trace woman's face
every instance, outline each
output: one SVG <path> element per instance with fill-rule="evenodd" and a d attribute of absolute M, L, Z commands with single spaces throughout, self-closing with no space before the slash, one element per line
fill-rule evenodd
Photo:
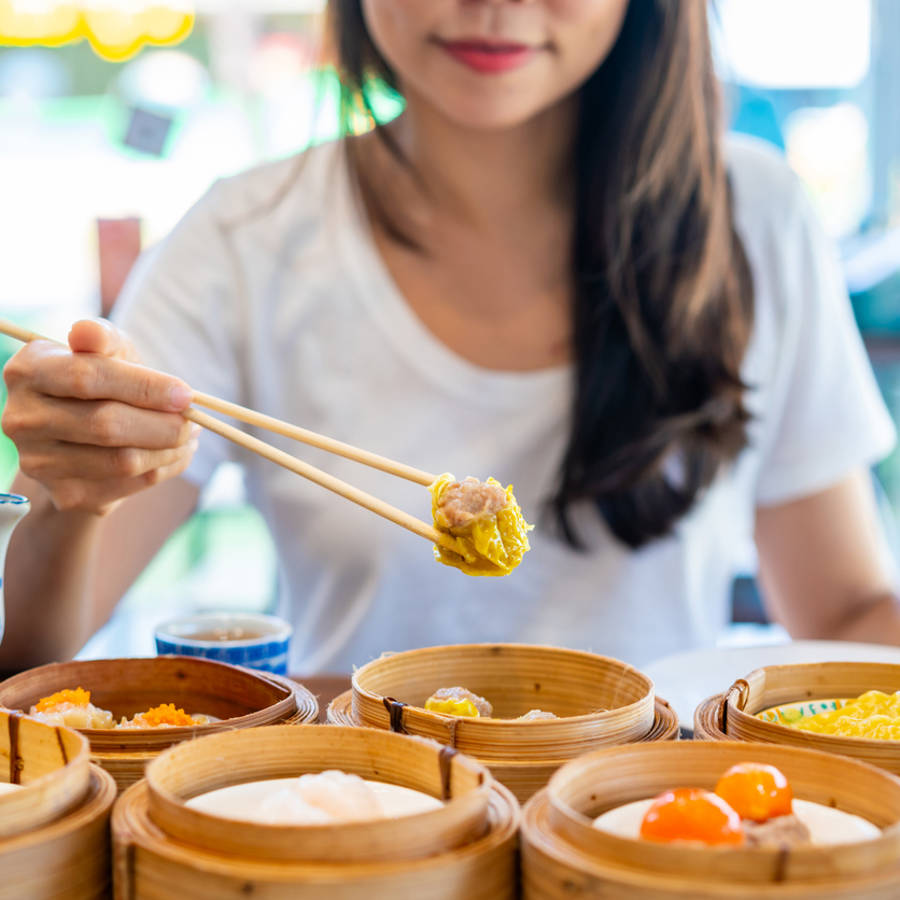
<path fill-rule="evenodd" d="M 398 77 L 403 91 L 412 102 L 424 100 L 453 122 L 468 127 L 484 129 L 507 128 L 525 122 L 575 91 L 605 59 L 620 31 L 629 0 L 361 0 L 371 39 Z"/>

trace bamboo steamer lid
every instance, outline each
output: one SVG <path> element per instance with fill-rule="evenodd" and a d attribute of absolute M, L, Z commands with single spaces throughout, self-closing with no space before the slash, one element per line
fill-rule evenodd
<path fill-rule="evenodd" d="M 564 760 L 556 759 L 523 761 L 522 760 L 482 760 L 494 777 L 512 791 L 519 803 L 524 803 L 547 783 L 556 770 L 563 764 Z M 651 731 L 641 740 L 646 741 L 674 740 L 678 739 L 679 727 L 677 716 L 667 702 L 657 697 L 655 703 L 655 716 Z M 347 691 L 334 699 L 327 708 L 327 720 L 329 724 L 352 727 L 356 725 L 352 711 L 352 691 Z"/>
<path fill-rule="evenodd" d="M 147 767 L 149 816 L 170 837 L 208 850 L 268 859 L 324 861 L 412 859 L 436 854 L 469 842 L 486 829 L 492 780 L 484 766 L 434 742 L 404 738 L 371 729 L 340 729 L 312 726 L 276 726 L 266 729 L 238 731 L 185 743 L 165 753 Z M 272 826 L 224 819 L 185 806 L 185 801 L 199 794 L 238 783 L 293 776 L 336 769 L 417 790 L 445 801 L 440 809 L 395 819 L 358 822 L 340 825 Z"/>
<path fill-rule="evenodd" d="M 104 900 L 109 897 L 111 876 L 109 837 L 109 816 L 117 794 L 115 782 L 110 775 L 97 766 L 89 765 L 87 792 L 76 806 L 54 821 L 13 838 L 0 839 L 0 900 Z"/>
<path fill-rule="evenodd" d="M 640 740 L 651 731 L 654 721 L 654 693 L 652 681 L 633 667 L 617 660 L 581 651 L 538 645 L 514 644 L 469 644 L 426 648 L 382 656 L 357 670 L 352 679 L 352 711 L 354 720 L 363 725 L 430 737 L 483 760 L 539 760 L 572 758 L 600 746 Z M 424 701 L 438 688 L 459 685 L 491 700 L 497 718 L 461 718 L 425 711 Z M 551 720 L 515 721 L 531 708 L 547 709 L 561 718 Z"/>
<path fill-rule="evenodd" d="M 58 818 L 83 799 L 90 786 L 89 747 L 85 738 L 71 730 L 48 725 L 10 710 L 0 709 L 0 782 L 19 784 L 21 789 L 0 795 L 0 841 L 39 827 Z"/>
<path fill-rule="evenodd" d="M 412 900 L 512 900 L 516 895 L 516 840 L 520 809 L 510 793 L 492 780 L 482 767 L 429 741 L 368 729 L 343 729 L 320 727 L 276 728 L 208 737 L 170 750 L 148 768 L 148 778 L 126 791 L 117 803 L 113 819 L 115 896 L 121 900 L 161 900 L 182 895 L 200 900 L 246 895 L 273 900 L 370 900 L 383 897 Z M 209 832 L 200 820 L 200 833 L 182 832 L 186 819 L 176 823 L 164 812 L 161 819 L 154 797 L 180 782 L 202 784 L 204 790 L 224 780 L 214 775 L 213 764 L 227 758 L 228 783 L 336 767 L 408 786 L 442 791 L 447 775 L 440 756 L 450 761 L 450 802 L 437 812 L 367 823 L 276 829 L 290 832 L 295 845 L 307 845 L 306 837 L 327 831 L 331 844 L 315 843 L 326 859 L 287 858 L 258 840 L 266 827 L 218 819 L 218 829 Z M 482 823 L 463 840 L 458 830 L 448 842 L 447 822 L 454 818 L 454 802 L 482 796 L 486 801 Z M 416 840 L 419 851 L 441 846 L 436 852 L 409 858 L 405 840 Z M 238 849 L 231 840 L 242 832 L 248 837 Z M 222 844 L 218 840 L 229 827 L 234 833 Z M 432 837 L 413 835 L 412 824 Z M 448 821 L 438 821 L 446 811 Z"/>
<path fill-rule="evenodd" d="M 737 900 L 768 898 L 883 900 L 900 895 L 900 780 L 877 768 L 816 751 L 766 744 L 684 742 L 676 744 L 633 745 L 599 751 L 565 765 L 525 809 L 522 828 L 524 897 L 528 900 L 574 896 L 601 899 L 731 898 Z M 616 836 L 591 828 L 592 817 L 608 809 L 683 785 L 712 788 L 727 767 L 746 760 L 775 765 L 787 775 L 796 796 L 863 816 L 885 830 L 881 837 L 871 841 L 840 845 L 786 849 L 734 848 L 721 850 L 681 844 L 661 844 Z"/>
<path fill-rule="evenodd" d="M 233 729 L 244 729 L 273 724 L 315 721 L 319 708 L 315 697 L 301 685 L 282 677 L 206 659 L 178 656 L 162 656 L 151 658 L 78 661 L 52 664 L 28 670 L 0 683 L 0 705 L 26 711 L 41 698 L 66 688 L 83 687 L 91 691 L 93 704 L 112 711 L 117 720 L 168 701 L 190 713 L 203 713 L 221 719 L 205 725 L 151 729 L 85 729 L 80 732 L 89 739 L 92 760 L 112 774 L 121 790 L 140 779 L 148 762 L 169 746 L 197 737 Z"/>
<path fill-rule="evenodd" d="M 57 728 L 10 710 L 0 709 L 0 782 L 21 785 L 21 789 L 0 795 L 0 840 L 13 837 L 57 819 L 83 799 L 90 785 L 90 751 L 87 740 L 69 728 Z"/>
<path fill-rule="evenodd" d="M 880 767 L 895 774 L 900 774 L 900 741 L 854 738 L 808 732 L 756 718 L 756 714 L 771 707 L 798 701 L 856 697 L 874 688 L 889 693 L 900 691 L 900 665 L 857 662 L 831 662 L 827 663 L 774 666 L 761 668 L 736 681 L 727 692 L 704 701 L 695 712 L 695 735 L 701 739 L 718 740 L 757 741 L 815 749 L 851 757 Z"/>

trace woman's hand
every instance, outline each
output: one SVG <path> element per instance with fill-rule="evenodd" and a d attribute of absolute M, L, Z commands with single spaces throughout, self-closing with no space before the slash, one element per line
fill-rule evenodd
<path fill-rule="evenodd" d="M 106 514 L 128 495 L 182 474 L 196 449 L 196 428 L 179 414 L 191 404 L 191 391 L 182 381 L 139 365 L 132 344 L 110 324 L 101 320 L 76 322 L 69 335 L 69 348 L 51 342 L 37 341 L 24 346 L 3 369 L 9 396 L 2 419 L 2 430 L 14 441 L 19 453 L 21 471 L 43 485 L 56 509 Z"/>

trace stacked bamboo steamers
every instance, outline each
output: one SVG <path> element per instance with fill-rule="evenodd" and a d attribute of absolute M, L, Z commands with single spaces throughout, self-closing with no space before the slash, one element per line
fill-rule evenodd
<path fill-rule="evenodd" d="M 890 742 L 837 743 L 800 732 L 768 731 L 754 713 L 774 705 L 815 697 L 854 696 L 871 688 L 900 689 L 900 667 L 847 664 L 759 670 L 698 710 L 698 742 L 677 742 L 677 719 L 643 674 L 613 659 L 550 647 L 492 644 L 428 648 L 385 656 L 356 671 L 351 691 L 334 701 L 327 712 L 335 728 L 301 723 L 316 716 L 316 701 L 300 686 L 259 673 L 187 658 L 124 661 L 44 667 L 0 684 L 0 704 L 30 705 L 41 694 L 82 683 L 116 713 L 170 700 L 223 719 L 194 729 L 161 729 L 155 742 L 144 732 L 142 745 L 97 743 L 97 734 L 83 735 L 0 710 L 0 778 L 23 786 L 0 796 L 0 900 L 101 899 L 158 900 L 252 896 L 275 900 L 553 900 L 558 897 L 597 900 L 896 900 L 900 895 L 900 787 Z M 797 798 L 867 819 L 872 839 L 833 845 L 707 847 L 688 843 L 659 843 L 593 827 L 594 817 L 678 787 L 713 788 L 724 771 L 741 762 L 774 765 L 786 775 Z M 196 799 L 217 790 L 246 786 L 258 806 L 258 782 L 333 770 L 425 795 L 425 806 L 396 817 L 308 824 L 261 824 L 203 805 Z M 492 701 L 492 718 L 462 718 L 428 712 L 424 702 L 437 688 L 460 685 Z M 551 711 L 559 718 L 523 721 L 517 717 L 532 709 Z"/>
<path fill-rule="evenodd" d="M 682 742 L 671 745 L 636 745 L 602 751 L 568 763 L 525 808 L 522 829 L 522 883 L 524 900 L 549 900 L 574 897 L 595 900 L 851 900 L 889 900 L 900 896 L 900 781 L 882 770 L 846 758 L 794 747 L 758 744 Z M 622 836 L 592 827 L 592 817 L 627 803 L 651 797 L 678 786 L 693 786 L 712 790 L 722 773 L 733 765 L 750 761 L 775 766 L 786 775 L 796 797 L 863 817 L 883 830 L 877 839 L 826 846 L 708 847 L 687 843 L 661 843 Z"/>
<path fill-rule="evenodd" d="M 677 717 L 665 702 L 655 697 L 651 680 L 637 670 L 617 660 L 588 653 L 552 647 L 515 644 L 474 644 L 427 648 L 386 655 L 356 670 L 351 691 L 337 698 L 328 709 L 328 721 L 336 725 L 358 725 L 429 737 L 481 761 L 522 803 L 539 790 L 565 761 L 600 747 L 637 742 L 673 741 L 678 735 Z M 438 687 L 463 686 L 492 702 L 493 718 L 459 718 L 424 710 L 425 701 Z M 533 708 L 552 711 L 560 718 L 531 721 L 515 719 Z"/>
<path fill-rule="evenodd" d="M 520 812 L 514 798 L 480 765 L 432 742 L 368 729 L 275 726 L 270 728 L 211 736 L 175 747 L 148 766 L 146 780 L 129 789 L 118 802 L 113 818 L 116 897 L 152 900 L 182 896 L 205 898 L 248 896 L 310 900 L 371 900 L 383 897 L 414 900 L 511 900 L 516 896 L 516 851 Z M 435 810 L 391 819 L 339 824 L 291 826 L 260 825 L 217 818 L 184 805 L 196 794 L 248 781 L 292 776 L 337 768 L 366 778 L 410 788 L 445 801 Z"/>
<path fill-rule="evenodd" d="M 713 696 L 700 705 L 695 713 L 695 736 L 702 740 L 760 741 L 776 744 L 816 749 L 849 757 L 877 766 L 895 774 L 900 774 L 900 741 L 845 737 L 798 730 L 757 717 L 757 713 L 788 704 L 838 698 L 855 698 L 871 690 L 878 690 L 891 694 L 900 690 L 900 665 L 853 662 L 828 662 L 830 663 L 771 666 L 755 670 L 737 681 L 724 693 Z"/>
<path fill-rule="evenodd" d="M 46 725 L 12 712 L 0 710 L 0 782 L 18 786 L 0 794 L 0 900 L 49 900 L 54 897 L 69 900 L 99 900 L 109 895 L 110 875 L 108 823 L 117 788 L 111 776 L 90 762 L 88 741 L 72 730 Z"/>

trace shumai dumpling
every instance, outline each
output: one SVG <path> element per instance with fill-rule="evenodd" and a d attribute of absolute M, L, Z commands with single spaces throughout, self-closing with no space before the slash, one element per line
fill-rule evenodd
<path fill-rule="evenodd" d="M 116 726 L 112 712 L 98 707 L 91 703 L 91 692 L 79 687 L 74 689 L 64 689 L 41 699 L 29 710 L 29 715 L 50 725 L 61 726 L 77 729 L 110 729 Z"/>
<path fill-rule="evenodd" d="M 527 534 L 533 527 L 526 522 L 510 485 L 505 489 L 494 477 L 482 482 L 472 476 L 458 483 L 450 473 L 441 475 L 431 486 L 433 520 L 437 530 L 453 538 L 453 548 L 435 544 L 434 551 L 437 561 L 472 575 L 498 576 L 507 574 L 518 565 L 530 547 Z"/>
<path fill-rule="evenodd" d="M 449 715 L 472 718 L 479 717 L 491 717 L 493 712 L 492 704 L 484 698 L 462 687 L 456 686 L 437 690 L 426 700 L 425 709 L 430 711 Z"/>

